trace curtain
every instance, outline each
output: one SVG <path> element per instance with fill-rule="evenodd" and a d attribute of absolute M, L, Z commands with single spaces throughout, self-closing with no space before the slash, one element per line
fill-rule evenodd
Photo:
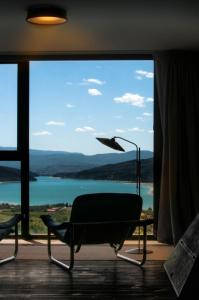
<path fill-rule="evenodd" d="M 169 51 L 167 52 L 154 54 L 155 70 L 155 117 L 156 123 L 154 132 L 155 138 L 155 170 L 157 182 L 154 209 L 155 218 L 157 222 L 157 239 L 161 242 L 171 243 L 175 245 L 196 215 L 199 211 L 199 59 L 198 53 L 175 51 Z"/>

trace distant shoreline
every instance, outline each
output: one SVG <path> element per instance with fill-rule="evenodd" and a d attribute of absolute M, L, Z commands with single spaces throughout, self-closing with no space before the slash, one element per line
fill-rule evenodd
<path fill-rule="evenodd" d="M 44 177 L 37 178 L 37 182 L 30 182 L 31 193 L 30 196 L 30 205 L 35 206 L 48 204 L 50 206 L 58 202 L 72 204 L 74 200 L 78 195 L 86 193 L 106 192 L 127 193 L 136 193 L 136 183 L 127 181 L 103 180 L 96 180 L 58 179 L 58 180 L 51 177 L 46 176 L 46 178 Z M 0 185 L 1 196 L 0 203 L 15 205 L 20 205 L 20 183 L 12 182 L 10 181 Z M 153 203 L 153 182 L 141 182 L 141 195 L 143 199 L 143 207 L 147 209 L 147 207 L 152 207 Z"/>

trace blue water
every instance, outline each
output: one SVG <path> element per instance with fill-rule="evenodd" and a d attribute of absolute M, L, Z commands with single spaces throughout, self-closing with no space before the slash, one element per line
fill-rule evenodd
<path fill-rule="evenodd" d="M 61 203 L 67 203 L 71 205 L 76 196 L 87 193 L 108 192 L 123 192 L 136 193 L 136 187 L 134 183 L 130 183 L 114 181 L 96 180 L 88 180 L 66 179 L 55 178 L 53 177 L 41 176 L 37 177 L 37 181 L 30 183 L 30 205 L 52 204 Z M 0 183 L 0 203 L 20 204 L 20 183 L 10 183 Z M 151 187 L 147 184 L 141 184 L 141 195 L 143 199 L 143 208 L 146 209 L 153 206 L 153 196 L 151 192 Z"/>

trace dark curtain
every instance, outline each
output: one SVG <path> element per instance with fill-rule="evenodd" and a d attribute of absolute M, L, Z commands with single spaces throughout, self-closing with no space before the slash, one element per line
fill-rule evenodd
<path fill-rule="evenodd" d="M 199 212 L 199 53 L 175 51 L 169 51 L 167 52 L 154 54 L 155 70 L 155 126 L 154 130 L 155 138 L 155 180 L 157 184 L 155 191 L 155 202 L 154 207 L 157 231 L 157 237 L 158 241 L 176 244 L 198 212 Z"/>

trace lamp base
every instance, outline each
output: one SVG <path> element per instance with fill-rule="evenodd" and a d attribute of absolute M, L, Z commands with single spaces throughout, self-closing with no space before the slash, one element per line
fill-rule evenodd
<path fill-rule="evenodd" d="M 133 248 L 128 250 L 127 250 L 124 252 L 131 254 L 143 254 L 143 249 L 141 248 Z M 153 253 L 153 251 L 151 250 L 146 250 L 147 255 L 148 254 Z"/>

